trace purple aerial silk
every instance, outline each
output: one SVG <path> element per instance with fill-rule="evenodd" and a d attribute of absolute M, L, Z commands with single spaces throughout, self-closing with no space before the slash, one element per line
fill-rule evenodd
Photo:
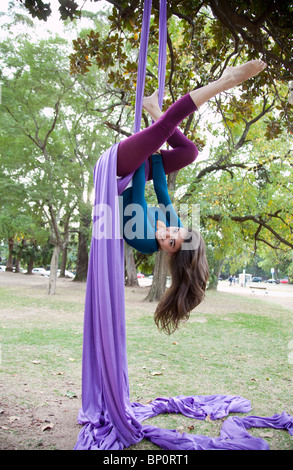
<path fill-rule="evenodd" d="M 169 450 L 252 449 L 267 450 L 268 446 L 264 440 L 250 435 L 247 430 L 251 427 L 271 427 L 279 429 L 287 429 L 293 436 L 293 417 L 284 413 L 267 418 L 253 416 L 229 417 L 224 423 L 218 438 L 188 434 L 141 424 L 145 420 L 161 413 L 181 413 L 188 417 L 196 419 L 219 419 L 237 412 L 248 413 L 251 409 L 250 403 L 247 399 L 237 396 L 224 395 L 161 397 L 146 405 L 138 403 L 130 403 L 126 343 L 124 281 L 124 243 L 119 234 L 119 212 L 117 208 L 117 196 L 124 190 L 128 178 L 116 179 L 117 143 L 102 155 L 95 167 L 94 178 L 96 199 L 95 206 L 104 204 L 111 208 L 108 214 L 110 219 L 106 224 L 110 231 L 104 238 L 97 238 L 93 229 L 86 293 L 83 347 L 82 382 L 82 406 L 78 418 L 79 423 L 84 425 L 78 437 L 75 450 L 121 450 L 146 438 L 163 449 Z M 93 226 L 97 223 L 102 215 L 94 210 Z"/>
<path fill-rule="evenodd" d="M 162 397 L 147 405 L 130 403 L 126 341 L 124 279 L 124 242 L 119 235 L 120 221 L 117 205 L 117 196 L 121 194 L 127 185 L 132 175 L 116 180 L 117 148 L 119 144 L 115 144 L 104 153 L 96 164 L 94 174 L 95 202 L 93 221 L 93 229 L 88 272 L 85 305 L 82 371 L 82 405 L 78 417 L 78 422 L 83 425 L 75 446 L 75 450 L 121 450 L 146 438 L 163 449 L 168 450 L 255 449 L 264 450 L 268 449 L 267 443 L 262 439 L 251 436 L 247 430 L 251 427 L 271 427 L 279 429 L 287 429 L 293 436 L 293 418 L 285 413 L 267 418 L 251 416 L 237 417 L 229 417 L 224 423 L 218 438 L 189 434 L 142 424 L 147 419 L 162 413 L 181 413 L 188 417 L 203 420 L 208 416 L 213 420 L 225 417 L 232 413 L 240 412 L 246 413 L 251 410 L 250 402 L 243 397 L 226 395 Z M 147 44 L 149 18 L 151 7 L 151 1 L 146 0 L 143 20 L 142 41 Z M 137 101 L 142 101 L 144 82 L 143 73 L 139 75 Z M 98 236 L 95 227 L 102 219 L 105 229 L 104 236 Z M 135 132 L 139 131 L 141 107 L 139 103 L 136 114 Z M 140 59 L 140 67 L 145 69 L 146 47 Z M 166 22 L 165 0 L 161 0 L 162 18 Z M 161 84 L 165 79 L 163 70 L 160 74 Z M 161 39 L 160 49 L 162 54 L 164 45 Z M 95 209 L 104 207 L 104 211 Z"/>

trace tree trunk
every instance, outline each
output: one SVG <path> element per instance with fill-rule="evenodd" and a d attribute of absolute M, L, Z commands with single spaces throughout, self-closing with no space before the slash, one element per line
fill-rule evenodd
<path fill-rule="evenodd" d="M 137 274 L 133 252 L 133 250 L 130 246 L 125 243 L 124 242 L 125 250 L 125 260 L 126 280 L 126 285 L 129 286 L 136 286 L 138 285 Z"/>
<path fill-rule="evenodd" d="M 52 256 L 51 260 L 50 269 L 50 273 L 48 289 L 48 294 L 51 295 L 55 294 L 56 289 L 57 275 L 58 265 L 61 248 L 59 245 L 55 245 Z"/>
<path fill-rule="evenodd" d="M 157 254 L 155 264 L 153 275 L 153 280 L 151 288 L 145 300 L 152 302 L 161 300 L 166 290 L 166 284 L 168 268 L 167 258 L 168 254 L 160 250 Z M 172 193 L 175 189 L 176 182 L 176 178 L 178 174 L 178 170 L 168 175 L 168 189 L 172 201 L 173 198 Z"/>
<path fill-rule="evenodd" d="M 60 277 L 65 277 L 65 273 L 67 261 L 67 248 L 69 237 L 69 228 L 70 214 L 67 214 L 64 219 L 64 227 L 63 246 L 61 262 L 60 273 Z"/>
<path fill-rule="evenodd" d="M 77 258 L 76 270 L 76 274 L 74 280 L 75 281 L 79 281 L 84 282 L 87 280 L 88 262 L 88 253 L 87 238 L 83 230 L 82 229 L 79 233 L 78 238 L 79 240 Z"/>
<path fill-rule="evenodd" d="M 8 245 L 9 253 L 7 262 L 6 267 L 6 271 L 11 272 L 13 272 L 13 257 L 12 253 L 14 245 L 14 239 L 12 236 L 8 241 Z"/>
<path fill-rule="evenodd" d="M 168 268 L 167 257 L 168 255 L 164 252 L 160 251 L 157 253 L 153 275 L 153 279 L 152 286 L 145 300 L 152 302 L 161 300 L 166 290 L 166 284 Z M 176 178 L 178 174 L 178 170 L 168 175 L 168 189 L 172 201 L 173 198 L 172 193 L 175 189 L 176 183 Z"/>
<path fill-rule="evenodd" d="M 80 227 L 78 237 L 78 249 L 76 267 L 76 273 L 74 281 L 86 282 L 87 279 L 88 263 L 89 258 L 88 253 L 88 245 L 90 234 L 89 230 L 91 223 L 91 206 L 89 202 L 80 207 Z"/>
<path fill-rule="evenodd" d="M 65 273 L 67 260 L 67 244 L 62 251 L 61 264 L 60 273 L 60 277 L 65 277 Z"/>
<path fill-rule="evenodd" d="M 160 250 L 157 254 L 155 264 L 153 276 L 153 280 L 151 288 L 145 300 L 150 302 L 155 301 L 160 301 L 163 296 L 165 292 L 166 288 L 166 282 L 168 269 L 167 258 L 168 254 Z"/>
<path fill-rule="evenodd" d="M 210 263 L 209 270 L 210 270 L 209 281 L 208 289 L 211 290 L 215 290 L 217 289 L 218 281 L 222 267 L 223 263 L 225 258 L 222 259 L 218 261 L 218 262 L 214 260 L 213 262 L 214 263 Z"/>
<path fill-rule="evenodd" d="M 15 273 L 19 273 L 20 271 L 20 261 L 18 257 L 15 262 Z"/>
<path fill-rule="evenodd" d="M 222 258 L 219 263 L 218 268 L 216 273 L 217 279 L 217 286 L 218 284 L 219 279 L 221 272 L 222 268 L 225 258 Z"/>
<path fill-rule="evenodd" d="M 32 274 L 32 270 L 34 265 L 34 256 L 32 255 L 29 260 L 28 262 L 27 269 L 27 274 L 31 275 Z"/>

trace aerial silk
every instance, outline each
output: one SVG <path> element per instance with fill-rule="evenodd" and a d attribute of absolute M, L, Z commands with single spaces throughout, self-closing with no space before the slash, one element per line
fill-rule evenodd
<path fill-rule="evenodd" d="M 164 450 L 209 450 L 213 449 L 268 450 L 268 445 L 263 439 L 251 436 L 246 429 L 253 427 L 270 427 L 287 430 L 293 436 L 293 417 L 285 413 L 265 418 L 253 416 L 229 417 L 224 421 L 220 434 L 217 438 L 178 432 L 174 430 L 161 429 L 142 422 L 161 413 L 181 413 L 190 418 L 204 420 L 208 415 L 211 420 L 222 418 L 237 412 L 247 413 L 251 410 L 250 401 L 239 396 L 222 395 L 161 397 L 146 405 L 130 402 L 126 341 L 124 275 L 124 242 L 120 235 L 120 220 L 117 208 L 117 198 L 123 191 L 132 176 L 116 179 L 117 148 L 119 144 L 115 144 L 101 156 L 96 165 L 94 173 L 95 203 L 93 214 L 93 229 L 88 272 L 85 305 L 82 371 L 82 405 L 78 417 L 78 422 L 83 425 L 74 448 L 78 450 L 121 450 L 139 442 L 146 438 Z M 145 69 L 151 8 L 151 1 L 145 0 L 137 86 L 135 127 L 134 132 L 138 131 L 140 126 L 145 75 Z M 159 62 L 162 67 L 159 73 L 161 103 L 163 98 L 166 39 L 166 1 L 161 0 L 160 23 L 160 58 Z"/>

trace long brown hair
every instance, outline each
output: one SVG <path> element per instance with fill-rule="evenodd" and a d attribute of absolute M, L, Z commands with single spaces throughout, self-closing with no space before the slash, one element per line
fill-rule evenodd
<path fill-rule="evenodd" d="M 172 254 L 169 261 L 172 283 L 169 289 L 168 289 L 159 303 L 155 312 L 154 319 L 157 326 L 168 334 L 173 333 L 178 327 L 180 322 L 188 320 L 190 313 L 195 307 L 201 303 L 205 296 L 206 287 L 209 277 L 208 265 L 206 255 L 205 244 L 199 232 L 194 230 L 188 229 L 188 235 L 189 239 L 185 239 L 185 243 L 191 243 L 191 249 L 182 248 L 177 252 Z"/>

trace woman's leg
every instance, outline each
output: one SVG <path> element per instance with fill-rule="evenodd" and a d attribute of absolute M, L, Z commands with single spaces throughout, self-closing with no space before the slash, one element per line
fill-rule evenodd
<path fill-rule="evenodd" d="M 260 60 L 252 60 L 242 65 L 234 67 L 227 67 L 224 72 L 220 79 L 208 85 L 190 92 L 191 97 L 197 107 L 198 108 L 208 101 L 210 99 L 215 96 L 219 93 L 225 91 L 234 87 L 249 79 L 263 71 L 267 67 L 266 63 Z"/>
<path fill-rule="evenodd" d="M 168 141 L 168 144 L 173 148 L 169 150 L 161 149 L 160 154 L 161 152 L 165 174 L 168 175 L 185 167 L 189 165 L 194 162 L 198 155 L 198 150 L 195 144 L 191 141 L 177 128 Z"/>
<path fill-rule="evenodd" d="M 176 102 L 163 114 L 158 119 L 153 125 L 120 142 L 118 149 L 117 168 L 117 176 L 124 176 L 136 170 L 150 155 L 158 150 L 171 136 L 181 121 L 213 97 L 221 92 L 232 88 L 238 85 L 244 81 L 256 75 L 265 69 L 266 65 L 263 61 L 253 60 L 241 66 L 227 68 L 220 79 L 210 84 L 198 89 L 192 91 Z"/>
<path fill-rule="evenodd" d="M 161 149 L 160 151 L 162 158 L 164 169 L 166 175 L 185 167 L 194 162 L 198 154 L 198 150 L 195 144 L 188 139 L 177 127 L 174 132 L 167 141 L 172 148 L 173 149 Z M 143 105 L 144 109 L 149 112 L 150 115 L 155 122 L 163 115 L 158 102 L 158 90 L 149 97 L 144 98 Z M 148 179 L 152 180 L 152 165 L 151 158 L 149 158 L 150 168 Z"/>
<path fill-rule="evenodd" d="M 136 170 L 147 158 L 160 149 L 161 146 L 168 140 L 182 120 L 184 119 L 196 110 L 196 107 L 193 101 L 188 94 L 187 94 L 174 103 L 158 120 L 149 127 L 144 129 L 137 133 L 120 142 L 118 147 L 117 164 L 117 176 L 124 176 Z"/>

